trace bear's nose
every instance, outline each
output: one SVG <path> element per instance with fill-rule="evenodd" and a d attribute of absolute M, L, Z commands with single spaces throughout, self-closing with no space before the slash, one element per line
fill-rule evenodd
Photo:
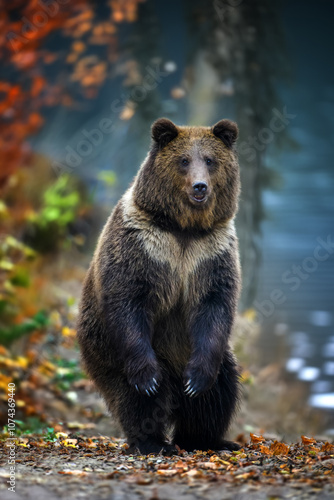
<path fill-rule="evenodd" d="M 204 195 L 206 193 L 207 189 L 207 184 L 203 182 L 198 182 L 193 185 L 194 192 L 197 194 L 201 194 Z"/>

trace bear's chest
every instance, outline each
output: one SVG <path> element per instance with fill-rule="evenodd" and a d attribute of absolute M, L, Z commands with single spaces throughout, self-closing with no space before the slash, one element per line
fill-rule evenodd
<path fill-rule="evenodd" d="M 210 279 L 213 263 L 216 257 L 227 249 L 230 244 L 230 238 L 224 229 L 199 237 L 193 237 L 186 240 L 168 232 L 155 228 L 141 232 L 140 237 L 144 248 L 149 257 L 161 265 L 161 273 L 152 283 L 152 287 L 157 293 L 159 297 L 159 308 L 161 312 L 172 310 L 180 301 L 186 309 L 198 303 L 201 297 L 206 294 L 210 285 Z"/>

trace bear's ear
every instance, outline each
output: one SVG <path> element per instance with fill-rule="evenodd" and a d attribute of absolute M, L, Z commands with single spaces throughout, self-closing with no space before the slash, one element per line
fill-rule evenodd
<path fill-rule="evenodd" d="M 231 148 L 237 139 L 239 131 L 236 123 L 231 121 L 227 119 L 223 119 L 217 123 L 212 127 L 212 131 L 215 136 L 222 140 L 227 147 Z"/>
<path fill-rule="evenodd" d="M 165 146 L 171 141 L 178 135 L 178 130 L 176 126 L 173 122 L 168 119 L 164 118 L 160 118 L 153 123 L 152 128 L 152 137 L 154 141 L 158 144 L 161 149 Z"/>

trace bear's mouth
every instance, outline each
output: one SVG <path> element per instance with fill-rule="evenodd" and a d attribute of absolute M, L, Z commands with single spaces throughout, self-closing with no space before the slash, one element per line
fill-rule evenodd
<path fill-rule="evenodd" d="M 208 197 L 206 194 L 198 194 L 194 195 L 190 195 L 190 199 L 197 204 L 204 203 L 207 201 Z"/>

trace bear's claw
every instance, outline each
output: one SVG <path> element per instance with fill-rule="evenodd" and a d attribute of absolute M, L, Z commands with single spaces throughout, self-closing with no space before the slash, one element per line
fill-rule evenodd
<path fill-rule="evenodd" d="M 186 384 L 185 387 L 185 394 L 190 397 L 191 397 L 195 396 L 197 392 L 196 388 L 192 386 L 192 381 L 193 380 L 189 379 Z"/>
<path fill-rule="evenodd" d="M 155 378 L 153 378 L 153 382 L 146 390 L 145 387 L 140 388 L 138 384 L 134 384 L 136 385 L 134 386 L 136 390 L 139 394 L 145 394 L 150 397 L 156 394 L 157 394 L 159 384 Z"/>

